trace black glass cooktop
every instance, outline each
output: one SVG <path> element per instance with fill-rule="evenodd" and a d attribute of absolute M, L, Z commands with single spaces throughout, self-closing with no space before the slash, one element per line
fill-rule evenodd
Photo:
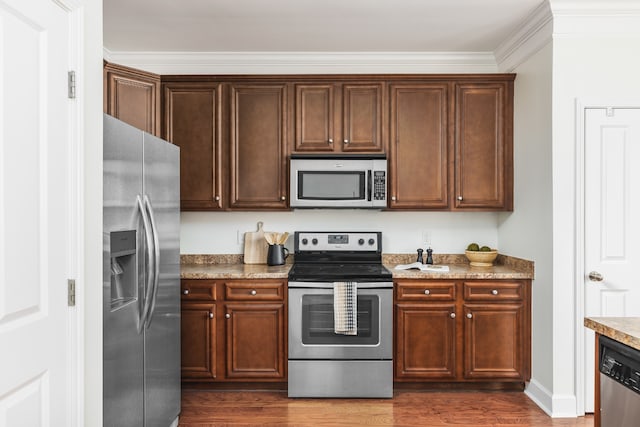
<path fill-rule="evenodd" d="M 343 281 L 364 281 L 375 282 L 390 281 L 392 277 L 392 273 L 381 264 L 377 263 L 365 264 L 350 264 L 330 263 L 326 264 L 318 263 L 295 263 L 289 273 L 288 279 L 291 281 L 322 281 L 326 282 Z"/>

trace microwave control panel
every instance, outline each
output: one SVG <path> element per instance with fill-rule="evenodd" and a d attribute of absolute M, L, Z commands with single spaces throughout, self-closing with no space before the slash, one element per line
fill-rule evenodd
<path fill-rule="evenodd" d="M 386 200 L 386 180 L 385 171 L 374 171 L 374 183 L 373 188 L 374 200 L 382 200 L 382 201 Z"/>

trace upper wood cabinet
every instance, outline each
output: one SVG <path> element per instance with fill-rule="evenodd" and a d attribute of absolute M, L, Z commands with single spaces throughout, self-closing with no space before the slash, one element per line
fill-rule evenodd
<path fill-rule="evenodd" d="M 221 209 L 224 205 L 222 148 L 220 142 L 220 132 L 221 110 L 220 101 L 221 84 L 213 82 L 172 83 L 163 84 L 164 100 L 164 138 L 180 147 L 180 181 L 181 210 L 212 210 Z"/>
<path fill-rule="evenodd" d="M 455 165 L 454 210 L 513 210 L 513 143 L 512 139 L 513 117 L 513 80 L 501 82 L 485 83 L 472 82 L 468 83 L 455 83 Z"/>
<path fill-rule="evenodd" d="M 295 83 L 295 129 L 294 152 L 385 152 L 384 138 L 385 124 L 384 83 L 326 82 L 328 83 Z"/>
<path fill-rule="evenodd" d="M 229 201 L 229 209 L 288 209 L 287 148 L 287 86 L 283 84 L 231 84 L 229 88 L 230 94 L 229 133 L 230 147 L 229 186 L 230 190 Z"/>
<path fill-rule="evenodd" d="M 449 207 L 448 181 L 449 171 L 449 134 L 448 130 L 449 116 L 449 85 L 445 83 L 395 83 L 390 85 L 391 102 L 390 137 L 388 162 L 389 172 L 389 207 L 393 209 L 445 209 Z"/>
<path fill-rule="evenodd" d="M 157 136 L 161 134 L 160 107 L 160 76 L 152 73 L 145 72 L 114 64 L 105 63 L 103 71 L 104 82 L 103 86 L 104 94 L 103 98 L 104 112 L 142 130 Z"/>

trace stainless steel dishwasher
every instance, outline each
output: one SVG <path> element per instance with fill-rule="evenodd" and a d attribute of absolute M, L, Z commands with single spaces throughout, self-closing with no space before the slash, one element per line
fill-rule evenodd
<path fill-rule="evenodd" d="M 600 393 L 601 427 L 637 427 L 640 423 L 640 351 L 601 335 L 599 342 L 600 350 Z"/>

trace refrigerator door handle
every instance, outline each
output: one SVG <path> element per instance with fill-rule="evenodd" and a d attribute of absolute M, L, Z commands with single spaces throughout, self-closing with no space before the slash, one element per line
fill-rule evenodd
<path fill-rule="evenodd" d="M 152 284 L 152 290 L 150 306 L 148 314 L 145 320 L 147 329 L 150 325 L 155 309 L 157 293 L 159 283 L 160 267 L 160 247 L 157 228 L 152 206 L 149 197 L 145 194 L 143 197 L 145 206 L 149 216 L 153 238 L 154 268 L 154 280 Z"/>
<path fill-rule="evenodd" d="M 152 293 L 153 289 L 153 284 L 155 280 L 154 276 L 155 270 L 155 259 L 153 249 L 153 237 L 151 225 L 144 205 L 141 197 L 137 194 L 136 198 L 138 207 L 141 214 L 145 231 L 145 237 L 147 252 L 148 266 L 145 271 L 144 305 L 140 317 L 138 325 L 138 332 L 140 333 L 145 327 L 151 306 Z"/>

